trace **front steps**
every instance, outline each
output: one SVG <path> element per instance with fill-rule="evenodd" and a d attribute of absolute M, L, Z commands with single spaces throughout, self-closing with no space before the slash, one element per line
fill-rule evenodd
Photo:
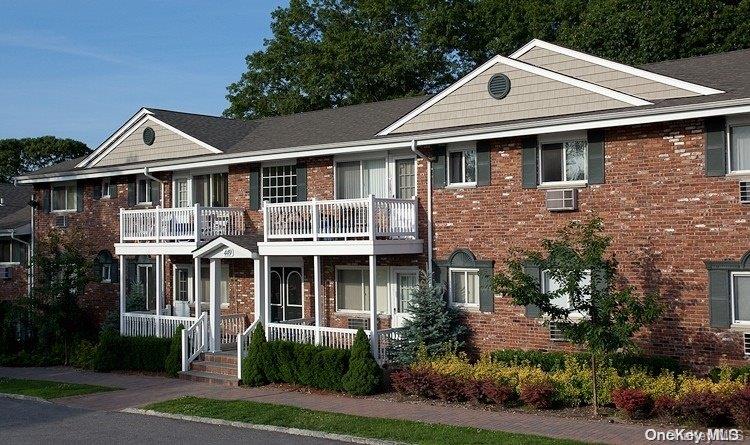
<path fill-rule="evenodd" d="M 239 382 L 237 375 L 237 360 L 236 351 L 231 352 L 211 353 L 204 353 L 192 363 L 189 371 L 185 372 L 180 372 L 179 377 L 182 379 L 201 382 L 231 386 L 238 386 Z"/>

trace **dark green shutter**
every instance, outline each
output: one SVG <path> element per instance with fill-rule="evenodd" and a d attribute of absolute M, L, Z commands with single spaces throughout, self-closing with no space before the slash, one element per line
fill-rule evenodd
<path fill-rule="evenodd" d="M 297 197 L 297 201 L 300 202 L 307 201 L 307 169 L 305 164 L 298 162 L 296 168 Z"/>
<path fill-rule="evenodd" d="M 481 312 L 494 312 L 494 294 L 492 286 L 493 268 L 479 268 L 480 290 L 479 308 Z"/>
<path fill-rule="evenodd" d="M 51 209 L 51 189 L 46 187 L 43 191 L 42 202 L 42 209 L 43 213 L 49 213 Z"/>
<path fill-rule="evenodd" d="M 482 140 L 477 143 L 476 155 L 477 177 L 477 185 L 480 186 L 489 185 L 491 182 L 491 163 L 490 140 Z"/>
<path fill-rule="evenodd" d="M 98 254 L 92 262 L 92 277 L 93 281 L 98 282 L 102 282 L 102 265 L 104 264 L 103 259 L 101 254 Z"/>
<path fill-rule="evenodd" d="M 161 205 L 161 182 L 153 180 L 151 182 L 151 201 L 152 205 L 156 206 Z"/>
<path fill-rule="evenodd" d="M 109 189 L 108 193 L 111 198 L 116 198 L 117 196 L 117 186 L 112 180 L 109 185 Z"/>
<path fill-rule="evenodd" d="M 709 279 L 710 321 L 711 327 L 726 328 L 731 325 L 730 278 L 730 272 L 726 269 L 708 269 Z"/>
<path fill-rule="evenodd" d="M 726 134 L 726 123 L 724 117 L 714 117 L 705 119 L 706 143 L 705 154 L 706 176 L 724 176 L 727 171 Z"/>
<path fill-rule="evenodd" d="M 537 141 L 536 136 L 530 136 L 523 139 L 522 147 L 522 186 L 527 189 L 536 188 L 538 184 L 538 162 L 537 158 L 538 154 Z"/>
<path fill-rule="evenodd" d="M 541 288 L 541 270 L 538 265 L 530 264 L 524 265 L 524 271 L 527 275 L 531 276 L 536 283 L 539 288 Z M 541 316 L 541 312 L 538 306 L 534 305 L 527 305 L 525 308 L 525 313 L 526 317 L 531 318 L 537 318 Z"/>
<path fill-rule="evenodd" d="M 111 282 L 114 283 L 119 283 L 120 281 L 119 262 L 119 258 L 112 258 L 111 267 Z"/>
<path fill-rule="evenodd" d="M 249 204 L 251 210 L 259 210 L 261 206 L 261 195 L 260 172 L 260 164 L 254 164 L 250 166 L 249 179 Z"/>
<path fill-rule="evenodd" d="M 136 205 L 136 182 L 135 178 L 130 178 L 127 185 L 128 185 L 128 206 L 132 207 Z"/>
<path fill-rule="evenodd" d="M 602 184 L 605 180 L 605 163 L 604 140 L 604 130 L 597 129 L 595 130 L 589 130 L 587 135 L 588 143 L 588 183 L 593 184 Z"/>
<path fill-rule="evenodd" d="M 433 147 L 432 151 L 433 155 L 433 159 L 431 163 L 432 167 L 432 183 L 434 188 L 444 188 L 446 185 L 446 147 L 443 145 Z"/>
<path fill-rule="evenodd" d="M 448 282 L 449 268 L 446 266 L 442 266 L 438 267 L 434 267 L 434 270 L 437 275 L 435 278 L 435 282 L 439 283 L 442 287 L 443 293 L 443 297 L 447 302 L 449 298 L 449 289 L 448 291 L 449 280 Z"/>
<path fill-rule="evenodd" d="M 92 191 L 92 197 L 95 201 L 96 200 L 100 199 L 102 195 L 102 186 L 101 184 L 97 184 L 93 186 Z"/>
<path fill-rule="evenodd" d="M 84 203 L 84 185 L 82 181 L 78 181 L 76 185 L 77 186 L 76 195 L 77 202 L 76 209 L 77 212 L 81 212 L 83 211 Z"/>

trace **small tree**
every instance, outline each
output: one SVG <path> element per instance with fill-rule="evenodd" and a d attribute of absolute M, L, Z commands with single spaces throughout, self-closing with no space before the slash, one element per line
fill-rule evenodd
<path fill-rule="evenodd" d="M 597 217 L 586 223 L 573 222 L 558 232 L 557 239 L 547 239 L 542 242 L 544 253 L 529 251 L 516 256 L 507 262 L 507 272 L 496 275 L 493 282 L 494 292 L 510 296 L 516 305 L 536 305 L 544 317 L 559 328 L 568 340 L 587 349 L 591 355 L 594 415 L 597 415 L 597 358 L 603 354 L 634 348 L 633 336 L 641 327 L 654 321 L 662 312 L 655 295 L 649 294 L 639 298 L 632 286 L 615 286 L 617 263 L 613 256 L 606 253 L 612 239 L 604 235 L 602 221 Z M 530 265 L 534 270 L 545 271 L 549 278 L 561 284 L 558 290 L 544 293 L 538 280 L 525 272 Z M 565 298 L 570 303 L 565 307 L 556 303 Z M 571 314 L 580 314 L 580 317 L 571 318 Z"/>
<path fill-rule="evenodd" d="M 349 368 L 342 378 L 342 385 L 345 391 L 354 395 L 367 395 L 375 393 L 381 383 L 382 375 L 382 371 L 373 356 L 370 347 L 370 343 L 366 335 L 362 329 L 359 329 L 353 342 L 349 364 Z"/>
<path fill-rule="evenodd" d="M 243 358 L 242 369 L 242 384 L 250 386 L 261 386 L 267 384 L 268 380 L 264 369 L 267 362 L 266 358 L 267 354 L 267 343 L 263 327 L 261 321 L 256 326 L 255 330 L 252 332 L 247 357 Z"/>
<path fill-rule="evenodd" d="M 408 316 L 404 323 L 404 327 L 401 338 L 394 341 L 389 350 L 390 358 L 397 363 L 408 364 L 415 360 L 420 352 L 426 353 L 427 357 L 434 357 L 462 349 L 465 344 L 464 339 L 467 333 L 467 328 L 461 321 L 461 315 L 456 309 L 449 305 L 444 296 L 444 287 L 434 283 L 426 274 L 422 274 L 418 287 L 412 294 L 406 311 Z"/>

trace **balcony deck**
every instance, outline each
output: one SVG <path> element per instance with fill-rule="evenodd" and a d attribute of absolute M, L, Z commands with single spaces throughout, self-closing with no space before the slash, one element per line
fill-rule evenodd
<path fill-rule="evenodd" d="M 263 208 L 264 218 L 264 241 L 257 244 L 261 255 L 355 255 L 410 254 L 423 252 L 423 244 L 418 235 L 417 199 L 376 198 L 371 196 L 363 199 L 317 200 L 302 202 L 265 204 Z"/>

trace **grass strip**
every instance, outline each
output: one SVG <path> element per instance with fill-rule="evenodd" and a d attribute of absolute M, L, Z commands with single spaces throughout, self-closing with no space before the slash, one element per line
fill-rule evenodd
<path fill-rule="evenodd" d="M 110 391 L 119 389 L 102 386 L 42 380 L 19 379 L 0 377 L 0 393 L 24 395 L 46 399 L 52 399 L 71 396 L 89 394 L 106 391 Z"/>
<path fill-rule="evenodd" d="M 416 444 L 532 444 L 582 444 L 577 441 L 506 432 L 403 420 L 374 418 L 311 410 L 285 405 L 280 405 L 239 400 L 219 400 L 194 397 L 190 396 L 151 404 L 144 409 L 173 414 L 178 414 L 283 427 L 305 429 L 361 437 Z"/>

